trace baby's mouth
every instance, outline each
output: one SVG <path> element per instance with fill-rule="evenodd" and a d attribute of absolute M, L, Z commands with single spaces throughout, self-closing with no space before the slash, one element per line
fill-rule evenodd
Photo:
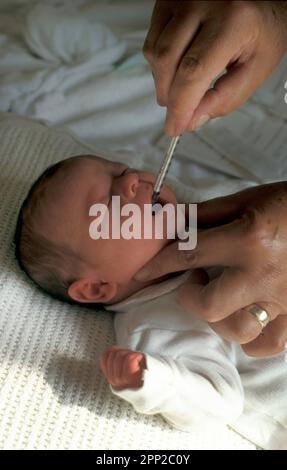
<path fill-rule="evenodd" d="M 156 201 L 152 206 L 152 215 L 154 216 L 161 211 L 164 206 L 170 202 L 166 200 L 159 195 Z"/>
<path fill-rule="evenodd" d="M 148 199 L 147 203 L 151 204 L 152 206 L 152 215 L 154 215 L 162 210 L 163 207 L 168 204 L 172 202 L 171 201 L 162 196 L 162 191 L 161 191 L 156 200 L 155 204 L 153 205 L 152 202 L 152 198 L 154 191 L 154 187 L 155 181 L 149 181 L 145 179 L 139 179 L 139 182 L 144 185 L 148 185 L 148 192 L 147 199 Z M 153 208 L 155 205 L 155 209 L 153 209 Z"/>

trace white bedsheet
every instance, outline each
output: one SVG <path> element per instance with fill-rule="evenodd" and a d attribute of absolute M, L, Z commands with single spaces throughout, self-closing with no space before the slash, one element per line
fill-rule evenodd
<path fill-rule="evenodd" d="M 217 436 L 210 432 L 185 434 L 173 430 L 158 417 L 137 416 L 128 405 L 112 397 L 97 365 L 97 357 L 113 339 L 111 317 L 107 313 L 96 315 L 85 309 L 63 304 L 47 297 L 34 288 L 20 272 L 13 260 L 10 242 L 19 205 L 33 179 L 50 163 L 80 152 L 101 151 L 136 167 L 157 170 L 163 152 L 155 142 L 162 134 L 164 110 L 156 105 L 152 77 L 140 51 L 152 8 L 153 1 L 137 2 L 121 1 L 54 1 L 2 0 L 0 7 L 0 110 L 50 122 L 56 129 L 2 113 L 0 122 L 1 204 L 1 271 L 0 356 L 0 448 L 13 448 L 166 449 L 227 448 L 247 449 L 255 446 L 230 430 L 224 429 Z M 189 155 L 194 146 L 187 143 L 187 150 L 175 159 L 168 179 L 181 200 L 196 201 L 235 191 L 254 183 L 248 168 L 235 177 L 228 164 L 214 170 L 210 161 L 198 166 L 200 154 L 195 156 L 193 164 Z"/>

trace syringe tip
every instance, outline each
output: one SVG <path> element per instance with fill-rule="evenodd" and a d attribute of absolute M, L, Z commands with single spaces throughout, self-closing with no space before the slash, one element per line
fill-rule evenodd
<path fill-rule="evenodd" d="M 159 196 L 159 192 L 154 191 L 152 195 L 152 197 L 151 202 L 152 206 L 156 204 Z"/>

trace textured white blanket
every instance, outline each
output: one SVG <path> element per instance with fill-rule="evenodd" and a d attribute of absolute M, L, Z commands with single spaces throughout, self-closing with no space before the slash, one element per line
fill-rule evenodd
<path fill-rule="evenodd" d="M 159 417 L 137 415 L 130 406 L 112 395 L 99 369 L 98 358 L 101 352 L 114 341 L 111 313 L 94 313 L 82 307 L 72 306 L 50 298 L 38 290 L 20 271 L 13 257 L 12 239 L 19 205 L 32 182 L 46 166 L 63 158 L 83 152 L 89 152 L 60 130 L 53 130 L 32 121 L 3 114 L 0 120 L 0 150 L 1 174 L 0 197 L 1 201 L 0 248 L 1 265 L 0 328 L 0 448 L 5 449 L 202 449 L 252 449 L 252 445 L 230 430 L 222 428 L 222 434 L 215 434 L 209 430 L 188 434 L 173 430 Z"/>

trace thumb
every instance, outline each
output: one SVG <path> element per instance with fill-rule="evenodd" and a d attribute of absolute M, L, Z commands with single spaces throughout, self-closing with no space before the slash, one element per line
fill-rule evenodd
<path fill-rule="evenodd" d="M 252 188 L 247 189 L 230 195 L 218 197 L 213 199 L 201 202 L 197 204 L 197 219 L 198 227 L 202 228 L 206 228 L 218 225 L 228 224 L 241 215 L 252 195 Z M 188 213 L 186 208 L 186 218 Z"/>
<path fill-rule="evenodd" d="M 164 275 L 181 271 L 209 266 L 218 266 L 216 265 L 230 266 L 239 264 L 238 255 L 240 253 L 242 220 L 238 217 L 230 223 L 221 225 L 204 230 L 198 231 L 198 241 L 197 245 L 194 249 L 186 250 L 181 250 L 178 241 L 173 242 L 164 248 L 139 271 L 134 276 L 135 280 L 142 282 L 160 278 Z M 211 221 L 213 212 L 205 212 L 206 221 L 210 215 L 209 222 Z M 213 204 L 212 210 L 214 206 L 214 201 L 207 201 Z M 226 249 L 229 245 L 230 249 Z"/>
<path fill-rule="evenodd" d="M 191 258 L 193 255 L 193 250 L 188 251 L 178 250 L 178 241 L 175 241 L 163 249 L 155 256 L 139 271 L 138 271 L 134 277 L 135 280 L 140 281 L 147 281 L 160 278 L 168 273 L 180 271 L 187 269 L 187 265 L 189 264 L 186 259 L 187 257 Z"/>

